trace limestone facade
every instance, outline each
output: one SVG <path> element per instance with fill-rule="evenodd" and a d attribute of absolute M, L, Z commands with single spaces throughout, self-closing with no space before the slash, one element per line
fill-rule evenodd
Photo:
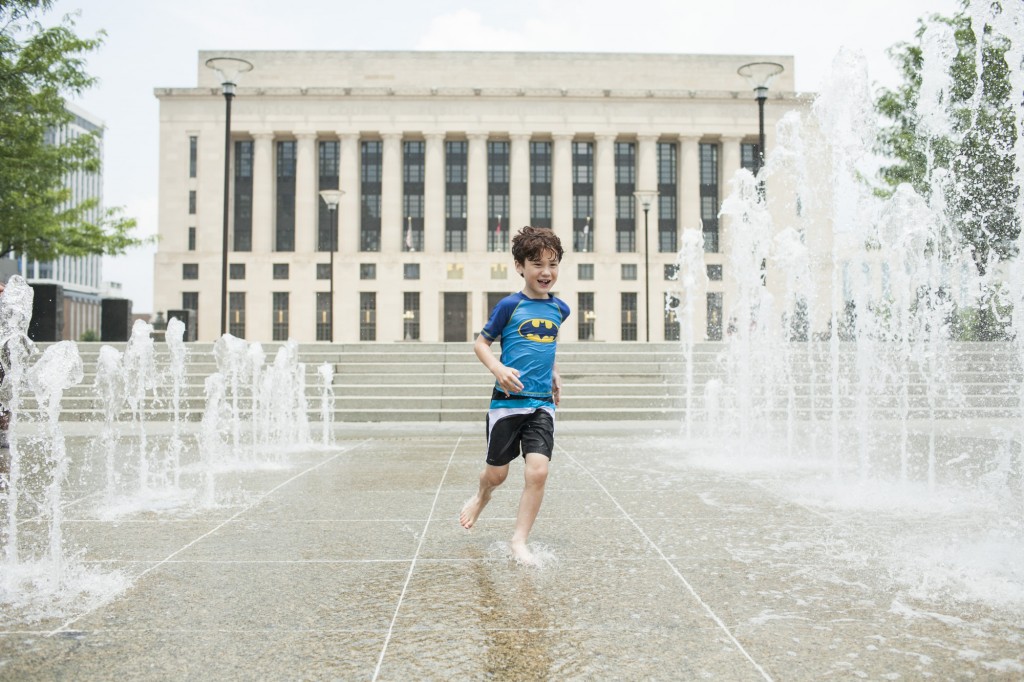
<path fill-rule="evenodd" d="M 795 93 L 793 57 L 774 55 L 714 55 L 425 52 L 200 52 L 196 87 L 160 88 L 159 244 L 154 267 L 156 311 L 196 307 L 200 341 L 219 336 L 224 187 L 225 107 L 217 73 L 203 65 L 213 56 L 246 58 L 255 68 L 242 76 L 232 102 L 229 228 L 229 331 L 254 342 L 290 338 L 300 341 L 461 341 L 473 339 L 496 299 L 521 288 L 508 247 L 509 234 L 530 223 L 552 227 L 566 248 L 555 293 L 574 311 L 559 337 L 569 341 L 669 340 L 678 336 L 678 321 L 664 309 L 666 300 L 682 295 L 672 272 L 685 230 L 701 230 L 709 281 L 693 317 L 696 340 L 720 336 L 730 297 L 729 223 L 716 218 L 731 177 L 757 155 L 758 112 L 751 88 L 735 71 L 745 62 L 772 61 L 786 68 L 772 84 L 765 111 L 766 149 L 771 149 L 775 124 L 787 111 L 807 108 L 807 99 Z M 331 215 L 318 192 L 340 188 L 333 276 L 333 329 L 330 298 Z M 634 191 L 659 191 L 646 214 Z"/>

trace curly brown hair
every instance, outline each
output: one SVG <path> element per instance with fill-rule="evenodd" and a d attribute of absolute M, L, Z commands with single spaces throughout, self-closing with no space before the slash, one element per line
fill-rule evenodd
<path fill-rule="evenodd" d="M 550 251 L 556 255 L 558 261 L 561 262 L 564 252 L 560 240 L 551 229 L 531 226 L 525 226 L 512 238 L 512 254 L 516 263 L 523 264 L 528 260 L 535 260 L 540 258 L 545 251 Z"/>

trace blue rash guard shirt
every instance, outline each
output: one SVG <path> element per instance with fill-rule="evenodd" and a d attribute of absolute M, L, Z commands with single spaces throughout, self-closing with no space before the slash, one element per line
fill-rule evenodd
<path fill-rule="evenodd" d="M 504 298 L 495 307 L 481 333 L 489 341 L 501 340 L 500 363 L 517 370 L 524 389 L 507 397 L 496 381 L 490 409 L 510 413 L 532 411 L 539 408 L 555 411 L 552 396 L 552 376 L 559 328 L 570 315 L 570 309 L 564 301 L 552 296 L 546 299 L 531 299 L 520 291 Z"/>

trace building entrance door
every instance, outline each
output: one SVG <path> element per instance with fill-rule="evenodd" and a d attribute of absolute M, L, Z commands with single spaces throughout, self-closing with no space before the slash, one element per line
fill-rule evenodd
<path fill-rule="evenodd" d="M 444 342 L 461 342 L 467 340 L 467 323 L 468 317 L 467 294 L 445 292 L 444 297 Z"/>

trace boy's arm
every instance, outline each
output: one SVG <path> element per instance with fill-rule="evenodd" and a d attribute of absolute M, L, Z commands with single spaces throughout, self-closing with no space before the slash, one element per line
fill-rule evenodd
<path fill-rule="evenodd" d="M 562 385 L 560 374 L 558 369 L 557 362 L 554 362 L 552 369 L 552 394 L 555 405 L 558 406 L 560 401 L 560 396 Z"/>
<path fill-rule="evenodd" d="M 519 379 L 520 371 L 503 365 L 492 353 L 490 347 L 492 342 L 482 334 L 477 337 L 474 347 L 474 352 L 483 365 L 495 376 L 499 386 L 506 392 L 506 396 L 512 391 L 519 391 L 523 389 L 523 385 Z"/>

